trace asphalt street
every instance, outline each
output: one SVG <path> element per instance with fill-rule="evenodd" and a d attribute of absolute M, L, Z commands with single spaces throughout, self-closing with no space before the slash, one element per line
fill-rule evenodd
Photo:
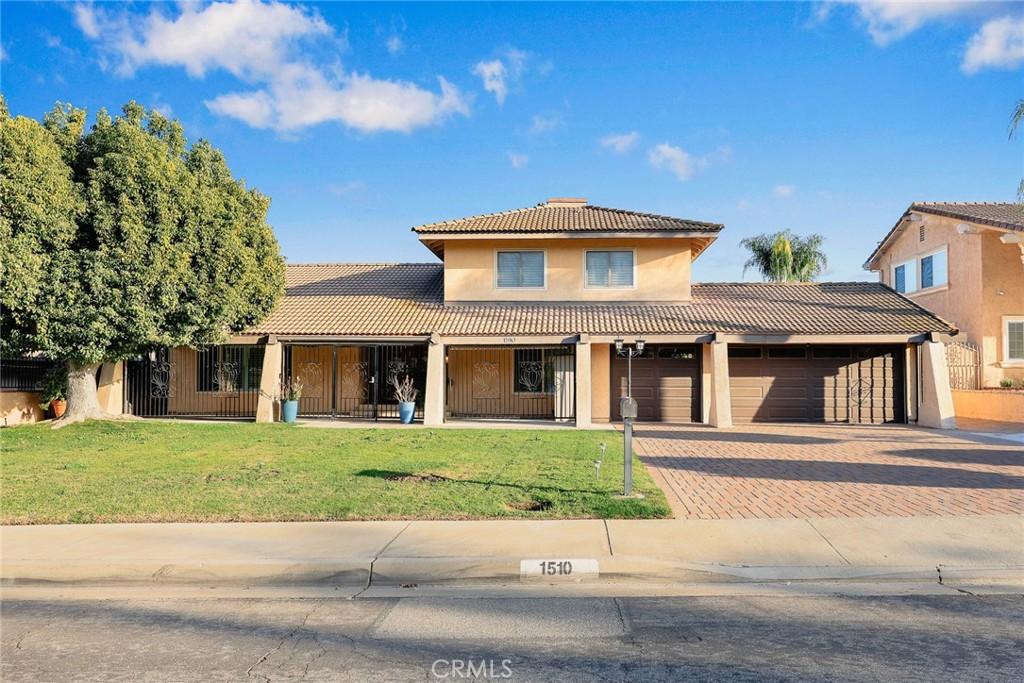
<path fill-rule="evenodd" d="M 951 592 L 947 595 L 887 596 L 776 596 L 593 598 L 409 598 L 72 600 L 5 599 L 0 612 L 2 679 L 5 683 L 87 681 L 370 681 L 497 680 L 526 681 L 1019 681 L 1024 662 L 1024 595 L 977 595 Z"/>

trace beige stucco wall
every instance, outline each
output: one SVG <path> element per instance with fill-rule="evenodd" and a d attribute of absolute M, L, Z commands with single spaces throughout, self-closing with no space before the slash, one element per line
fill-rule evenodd
<path fill-rule="evenodd" d="M 595 239 L 563 238 L 559 239 L 448 240 L 445 244 L 445 298 L 447 302 L 468 301 L 686 301 L 690 300 L 691 240 L 682 238 Z M 589 249 L 636 249 L 636 274 L 634 288 L 584 288 L 584 252 Z M 496 251 L 505 249 L 542 250 L 546 252 L 546 287 L 542 289 L 498 289 L 495 283 Z"/>
<path fill-rule="evenodd" d="M 611 413 L 610 380 L 611 344 L 605 344 L 591 343 L 591 410 L 593 422 L 609 422 Z"/>
<path fill-rule="evenodd" d="M 991 391 L 975 391 L 953 390 L 952 395 L 956 416 L 960 417 L 1003 422 L 1011 422 L 1024 424 L 1024 391 L 1011 391 L 1007 390 Z"/>
<path fill-rule="evenodd" d="M 0 424 L 7 426 L 34 422 L 44 419 L 45 415 L 39 404 L 41 397 L 40 392 L 11 391 L 0 391 Z"/>
<path fill-rule="evenodd" d="M 924 219 L 925 239 L 921 240 L 917 224 L 909 225 L 879 258 L 880 281 L 892 287 L 891 271 L 894 264 L 927 254 L 945 245 L 947 249 L 948 282 L 946 286 L 908 294 L 912 300 L 954 324 L 961 330 L 957 339 L 968 341 L 978 346 L 983 351 L 983 377 L 985 386 L 996 386 L 1003 377 L 1017 378 L 1024 377 L 1024 367 L 1003 367 L 1002 315 L 1024 315 L 1024 265 L 1021 261 L 1021 251 L 1017 245 L 1000 243 L 999 236 L 1005 233 L 970 224 L 981 232 L 977 234 L 959 234 L 955 226 L 965 221 L 921 213 Z"/>

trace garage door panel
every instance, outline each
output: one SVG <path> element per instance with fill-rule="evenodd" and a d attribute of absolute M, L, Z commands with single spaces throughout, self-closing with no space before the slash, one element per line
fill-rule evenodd
<path fill-rule="evenodd" d="M 876 423 L 902 421 L 902 354 L 899 347 L 811 347 L 804 358 L 785 357 L 799 352 L 788 349 L 746 346 L 738 349 L 745 357 L 729 357 L 733 417 L 736 422 L 775 421 L 854 422 Z"/>
<path fill-rule="evenodd" d="M 690 347 L 689 357 L 677 357 L 681 354 L 661 353 L 659 346 L 651 345 L 646 357 L 634 359 L 632 365 L 633 396 L 638 402 L 638 421 L 691 422 L 699 418 L 700 386 L 698 353 L 696 347 Z M 615 357 L 612 363 L 612 387 L 618 388 L 618 394 L 613 396 L 613 419 L 620 420 L 618 398 L 626 395 L 628 365 L 626 359 Z M 689 347 L 672 347 L 677 350 Z"/>

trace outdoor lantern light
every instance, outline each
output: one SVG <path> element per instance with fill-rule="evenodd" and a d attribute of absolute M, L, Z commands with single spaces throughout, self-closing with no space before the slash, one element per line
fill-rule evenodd
<path fill-rule="evenodd" d="M 614 341 L 615 347 L 617 352 L 621 352 L 623 348 L 623 339 L 621 338 L 616 338 Z"/>
<path fill-rule="evenodd" d="M 637 352 L 642 354 L 645 346 L 645 340 L 641 337 L 636 338 L 636 344 Z"/>

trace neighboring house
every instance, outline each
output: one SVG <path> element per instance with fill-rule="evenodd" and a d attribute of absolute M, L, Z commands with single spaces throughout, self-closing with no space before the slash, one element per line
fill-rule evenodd
<path fill-rule="evenodd" d="M 876 283 L 813 283 L 809 284 L 691 283 L 691 263 L 718 238 L 722 225 L 594 206 L 581 199 L 557 198 L 534 207 L 418 226 L 414 234 L 441 262 L 416 264 L 313 264 L 288 266 L 286 295 L 268 319 L 226 345 L 204 349 L 162 349 L 125 365 L 124 406 L 133 414 L 250 416 L 271 421 L 282 380 L 299 379 L 304 386 L 299 415 L 373 419 L 398 417 L 390 379 L 409 375 L 420 390 L 417 415 L 427 424 L 466 419 L 531 419 L 573 422 L 578 426 L 617 420 L 627 381 L 627 362 L 616 354 L 615 341 L 645 339 L 644 355 L 632 362 L 633 391 L 643 420 L 701 422 L 722 426 L 751 421 L 887 422 L 950 426 L 952 411 L 940 338 L 956 332 L 948 323 L 888 288 Z"/>
<path fill-rule="evenodd" d="M 954 324 L 961 331 L 956 339 L 976 346 L 980 355 L 980 384 L 994 388 L 1003 379 L 1024 380 L 1024 207 L 1014 203 L 929 203 L 912 203 L 866 261 L 865 268 L 879 273 L 880 281 Z"/>

